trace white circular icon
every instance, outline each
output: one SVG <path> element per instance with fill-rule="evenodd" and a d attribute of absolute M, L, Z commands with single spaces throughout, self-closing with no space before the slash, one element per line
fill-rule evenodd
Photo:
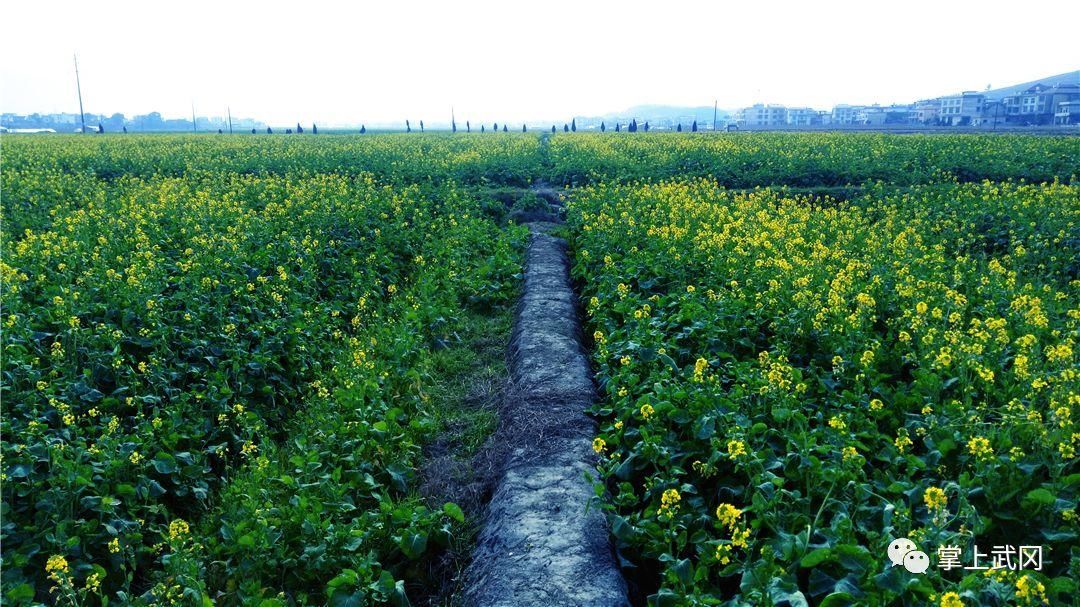
<path fill-rule="evenodd" d="M 927 554 L 918 550 L 914 550 L 907 553 L 904 557 L 904 565 L 907 570 L 914 574 L 923 574 L 929 567 L 929 558 Z"/>
<path fill-rule="evenodd" d="M 892 541 L 887 549 L 887 553 L 890 560 L 895 566 L 901 566 L 905 565 L 904 559 L 905 555 L 918 549 L 914 542 L 906 538 L 899 538 Z"/>

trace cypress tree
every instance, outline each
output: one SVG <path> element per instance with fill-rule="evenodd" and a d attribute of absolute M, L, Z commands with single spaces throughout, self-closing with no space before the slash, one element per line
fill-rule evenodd
<path fill-rule="evenodd" d="M 569 131 L 569 126 L 565 124 L 564 125 L 564 133 L 568 133 Z"/>
<path fill-rule="evenodd" d="M 424 131 L 424 123 L 422 119 L 419 124 L 420 124 L 420 129 L 423 134 Z"/>
<path fill-rule="evenodd" d="M 552 133 L 556 133 L 556 126 L 554 125 L 552 125 L 551 130 Z"/>
<path fill-rule="evenodd" d="M 620 123 L 618 122 L 616 122 L 615 132 L 620 132 Z"/>
<path fill-rule="evenodd" d="M 574 132 L 576 132 L 576 119 L 572 119 L 571 126 L 571 130 Z"/>
<path fill-rule="evenodd" d="M 644 132 L 646 132 L 646 134 L 649 130 L 649 124 L 647 120 L 644 125 Z"/>
<path fill-rule="evenodd" d="M 411 133 L 411 126 L 409 120 L 406 120 L 407 133 Z"/>
<path fill-rule="evenodd" d="M 456 133 L 457 132 L 456 121 L 453 121 L 452 119 L 452 133 Z"/>
<path fill-rule="evenodd" d="M 366 126 L 362 124 L 360 131 L 360 134 L 365 134 L 366 132 Z"/>
<path fill-rule="evenodd" d="M 677 132 L 682 132 L 682 127 L 680 122 L 677 126 Z"/>
<path fill-rule="evenodd" d="M 523 122 L 522 131 L 523 133 L 527 132 L 527 129 L 525 124 Z"/>
<path fill-rule="evenodd" d="M 482 124 L 481 127 L 481 133 L 484 133 L 485 131 L 485 125 Z"/>
<path fill-rule="evenodd" d="M 304 132 L 302 126 L 298 123 L 296 128 L 296 132 L 297 134 L 301 134 Z"/>
<path fill-rule="evenodd" d="M 318 133 L 317 126 L 314 122 L 312 128 L 312 134 L 316 134 Z"/>
<path fill-rule="evenodd" d="M 102 124 L 99 121 L 98 129 L 98 131 L 97 129 L 98 134 L 102 134 L 105 132 Z"/>
<path fill-rule="evenodd" d="M 498 127 L 497 122 L 495 123 L 493 123 L 493 132 L 497 132 L 498 131 Z"/>
<path fill-rule="evenodd" d="M 606 126 L 604 122 L 602 121 L 600 128 L 601 132 L 605 132 L 606 130 Z"/>
<path fill-rule="evenodd" d="M 691 131 L 693 132 L 697 132 L 698 130 L 696 119 L 695 119 L 692 124 Z"/>
<path fill-rule="evenodd" d="M 504 122 L 503 131 L 504 132 L 508 132 L 508 129 L 506 124 Z"/>
<path fill-rule="evenodd" d="M 272 134 L 273 132 L 271 128 L 271 127 L 268 126 L 266 130 L 266 134 Z"/>
<path fill-rule="evenodd" d="M 469 121 L 468 120 L 466 124 L 467 128 L 467 132 L 470 133 L 471 133 L 471 125 Z"/>

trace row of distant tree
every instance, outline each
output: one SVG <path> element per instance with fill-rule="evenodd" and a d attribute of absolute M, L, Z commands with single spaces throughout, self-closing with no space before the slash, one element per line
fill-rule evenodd
<path fill-rule="evenodd" d="M 641 130 L 648 133 L 650 126 L 646 120 L 640 127 L 636 119 L 632 119 L 626 126 L 626 131 L 632 133 Z M 571 123 L 562 126 L 564 132 L 577 132 L 576 119 L 572 119 Z M 298 123 L 294 129 L 288 127 L 284 133 L 289 134 L 297 133 L 301 134 L 305 132 L 303 126 Z M 406 133 L 413 133 L 411 120 L 405 120 Z M 458 126 L 456 120 L 452 120 L 451 129 L 454 133 L 458 132 Z M 471 121 L 465 121 L 465 131 L 472 133 Z M 425 125 L 423 120 L 418 122 L 419 132 L 425 132 Z M 614 128 L 615 132 L 622 132 L 622 123 L 616 122 Z M 492 132 L 500 131 L 500 126 L 496 121 L 491 128 Z M 699 131 L 696 119 L 690 128 L 694 132 Z M 501 132 L 509 132 L 508 124 L 504 123 L 501 127 Z M 317 135 L 318 129 L 316 124 L 312 124 L 311 133 Z M 600 130 L 606 133 L 607 127 L 605 122 L 601 122 Z M 486 124 L 481 124 L 479 132 L 483 133 L 487 131 Z M 363 134 L 367 132 L 365 125 L 361 125 L 359 132 Z M 521 132 L 528 132 L 527 124 L 522 124 Z M 558 130 L 556 125 L 551 125 L 551 132 L 555 134 Z M 267 126 L 266 133 L 273 134 L 273 129 Z M 677 128 L 679 132 L 684 131 L 680 122 Z M 252 134 L 256 134 L 256 129 L 251 129 Z"/>
<path fill-rule="evenodd" d="M 626 125 L 626 132 L 634 133 L 640 131 L 647 132 L 651 129 L 648 120 L 640 126 L 635 118 Z M 285 128 L 285 134 L 304 134 L 306 129 L 298 122 L 295 128 Z M 577 132 L 576 118 L 568 124 L 564 124 L 562 128 L 564 132 Z M 99 122 L 96 130 L 99 134 L 107 132 L 104 122 Z M 413 133 L 411 121 L 406 119 L 405 124 L 407 133 Z M 619 122 L 615 122 L 614 132 L 622 132 L 624 126 Z M 691 124 L 690 132 L 698 132 L 698 124 L 696 120 Z M 452 121 L 451 126 L 451 131 L 455 133 L 459 130 L 456 121 Z M 318 134 L 318 126 L 312 123 L 310 134 Z M 607 128 L 606 122 L 602 121 L 599 128 L 601 132 L 606 132 Z M 465 127 L 465 132 L 471 132 L 471 122 L 466 120 Z M 492 124 L 492 131 L 497 132 L 501 129 L 497 122 Z M 421 119 L 418 124 L 420 132 L 425 132 L 425 126 Z M 265 130 L 266 134 L 274 134 L 273 128 L 268 126 Z M 365 125 L 361 125 L 359 132 L 364 135 L 367 131 Z M 502 132 L 509 132 L 508 126 L 505 122 L 501 128 Z M 486 125 L 482 124 L 479 129 L 481 133 L 487 132 Z M 559 130 L 554 123 L 551 127 L 551 133 L 555 133 Z M 680 122 L 676 127 L 677 132 L 683 132 L 683 127 Z M 521 132 L 528 132 L 527 125 L 522 124 Z M 122 133 L 128 133 L 127 126 L 121 126 Z M 257 134 L 259 129 L 251 128 L 251 134 Z M 216 132 L 223 134 L 225 130 L 219 127 Z"/>
<path fill-rule="evenodd" d="M 194 126 L 191 119 L 164 118 L 158 111 L 129 117 L 121 113 L 107 114 L 88 113 L 84 115 L 87 131 L 97 130 L 97 124 L 106 132 L 120 132 L 126 129 L 140 131 L 191 132 Z M 26 128 L 37 129 L 50 128 L 60 132 L 69 132 L 81 128 L 82 120 L 78 114 L 45 114 L 35 113 L 24 115 L 5 113 L 0 121 L 6 128 Z M 227 129 L 228 120 L 221 118 L 211 118 L 198 116 L 194 128 L 199 131 L 215 131 L 219 128 Z M 232 123 L 234 127 L 243 131 L 254 127 L 263 128 L 263 123 L 249 118 L 233 118 Z"/>

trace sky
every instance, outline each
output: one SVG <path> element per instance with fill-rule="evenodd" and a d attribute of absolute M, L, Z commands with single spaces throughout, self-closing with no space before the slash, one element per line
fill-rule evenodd
<path fill-rule="evenodd" d="M 420 2 L 415 0 L 294 3 L 186 0 L 182 2 L 35 1 L 6 3 L 0 45 L 0 112 L 78 112 L 72 57 L 77 52 L 86 112 L 138 114 L 157 111 L 168 117 L 190 117 L 192 103 L 199 115 L 250 117 L 271 123 L 374 124 L 425 120 L 430 124 L 448 121 L 452 106 L 459 122 L 541 122 L 614 112 L 640 104 L 740 107 L 760 102 L 828 109 L 838 103 L 901 103 L 958 92 L 1011 85 L 1080 68 L 1080 46 L 1075 44 L 1080 2 L 1027 0 L 1021 10 L 1002 11 L 987 3 L 963 0 L 706 2 L 679 0 L 652 2 L 588 0 Z"/>

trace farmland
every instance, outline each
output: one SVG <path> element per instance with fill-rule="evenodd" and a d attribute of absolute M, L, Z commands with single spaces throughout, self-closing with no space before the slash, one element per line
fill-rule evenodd
<path fill-rule="evenodd" d="M 427 546 L 451 543 L 463 517 L 457 505 L 426 507 L 415 494 L 415 472 L 422 445 L 436 431 L 429 370 L 436 345 L 452 341 L 465 313 L 512 305 L 520 231 L 499 226 L 476 199 L 452 183 L 386 186 L 371 173 L 322 173 L 287 160 L 247 172 L 262 157 L 254 147 L 217 170 L 218 146 L 187 143 L 191 155 L 155 156 L 176 140 L 151 138 L 132 145 L 76 141 L 54 148 L 5 141 L 5 224 L 4 263 L 4 584 L 9 600 L 44 598 L 83 603 L 107 596 L 124 601 L 201 602 L 224 590 L 233 602 L 276 601 L 279 590 L 302 602 L 325 602 L 327 589 L 384 603 L 404 596 L 403 578 L 417 585 Z M 398 158 L 369 161 L 393 177 Z M 388 142 L 389 149 L 408 156 L 418 151 Z M 444 170 L 415 160 L 410 170 Z"/>
<path fill-rule="evenodd" d="M 599 441 L 616 539 L 632 559 L 657 574 L 659 595 L 690 604 L 715 604 L 715 597 L 737 592 L 749 605 L 790 599 L 797 590 L 827 604 L 922 604 L 950 588 L 977 604 L 1002 604 L 1024 587 L 1037 587 L 1032 603 L 1069 593 L 1075 576 L 1075 518 L 1077 436 L 1072 415 L 1080 398 L 1076 359 L 1080 193 L 1075 186 L 978 184 L 917 187 L 898 194 L 879 188 L 849 202 L 820 201 L 768 191 L 732 194 L 706 181 L 586 187 L 575 198 L 570 222 L 576 236 L 576 274 L 583 280 L 598 376 L 608 398 L 596 411 L 603 421 Z M 1004 570 L 995 578 L 979 574 L 914 576 L 887 565 L 886 547 L 897 536 L 930 546 L 1051 545 L 1061 558 L 1035 578 Z"/>
<path fill-rule="evenodd" d="M 477 327 L 504 327 L 517 298 L 527 231 L 509 217 L 557 211 L 525 188 L 542 182 L 562 189 L 570 260 L 596 383 L 597 506 L 605 512 L 633 602 L 661 605 L 1066 605 L 1080 575 L 1077 504 L 1080 397 L 1080 154 L 1072 137 L 837 134 L 497 134 L 214 136 L 5 137 L 2 175 L 3 367 L 3 595 L 12 604 L 454 604 L 453 591 L 438 590 L 448 560 L 464 561 L 482 512 L 421 491 L 421 473 L 450 427 L 467 425 L 468 442 L 483 443 L 492 430 L 481 414 L 448 421 L 458 399 L 451 361 L 475 361 Z M 916 576 L 890 564 L 885 550 L 894 537 L 910 537 L 932 556 L 936 547 L 1047 546 L 1043 570 L 931 570 Z"/>

